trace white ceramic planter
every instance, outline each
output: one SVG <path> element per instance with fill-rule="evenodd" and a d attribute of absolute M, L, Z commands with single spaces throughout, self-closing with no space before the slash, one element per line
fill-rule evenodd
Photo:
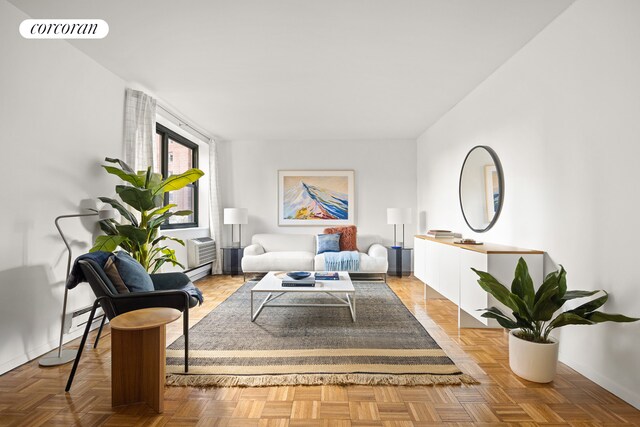
<path fill-rule="evenodd" d="M 511 330 L 509 334 L 509 363 L 513 372 L 520 377 L 533 382 L 542 383 L 547 383 L 553 381 L 556 371 L 558 360 L 558 351 L 559 345 L 558 341 L 551 337 L 552 343 L 545 344 L 532 342 L 521 339 L 513 334 L 518 330 Z"/>

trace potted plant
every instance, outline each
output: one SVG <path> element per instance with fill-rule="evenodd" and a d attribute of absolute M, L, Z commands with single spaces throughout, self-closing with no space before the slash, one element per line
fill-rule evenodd
<path fill-rule="evenodd" d="M 103 251 L 112 252 L 119 246 L 144 266 L 147 271 L 154 273 L 166 262 L 183 267 L 176 258 L 175 251 L 163 244 L 168 239 L 185 246 L 182 240 L 166 235 L 159 235 L 160 226 L 172 216 L 191 215 L 191 210 L 171 211 L 175 204 L 165 204 L 165 193 L 180 189 L 202 177 L 204 172 L 196 168 L 190 169 L 179 175 L 172 175 L 164 179 L 159 173 L 153 173 L 150 167 L 145 171 L 135 171 L 128 165 L 119 159 L 105 158 L 106 162 L 120 166 L 103 165 L 104 169 L 109 173 L 117 176 L 130 185 L 116 185 L 116 193 L 123 202 L 107 197 L 98 197 L 101 201 L 110 205 L 119 212 L 124 220 L 124 224 L 112 219 L 100 221 L 100 226 L 106 235 L 98 236 L 90 252 Z"/>
<path fill-rule="evenodd" d="M 607 301 L 608 295 L 605 291 L 597 290 L 591 291 L 567 290 L 566 271 L 561 265 L 559 271 L 550 272 L 536 291 L 526 263 L 521 257 L 515 271 L 515 275 L 510 290 L 488 273 L 471 268 L 479 277 L 478 282 L 483 289 L 512 311 L 512 318 L 496 307 L 483 309 L 482 317 L 494 319 L 503 327 L 509 330 L 509 361 L 511 369 L 516 375 L 533 382 L 546 383 L 554 380 L 558 358 L 558 341 L 549 334 L 555 329 L 567 325 L 590 325 L 607 321 L 620 322 L 633 322 L 640 319 L 628 317 L 620 314 L 609 314 L 597 310 Z M 568 301 L 578 298 L 590 297 L 600 292 L 604 294 L 575 308 L 563 312 L 554 317 L 555 313 Z"/>

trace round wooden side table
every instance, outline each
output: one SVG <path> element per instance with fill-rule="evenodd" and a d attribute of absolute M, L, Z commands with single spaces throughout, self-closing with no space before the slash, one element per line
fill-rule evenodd
<path fill-rule="evenodd" d="M 175 309 L 167 308 L 146 308 L 125 313 L 114 318 L 110 322 L 111 328 L 112 378 L 112 406 L 144 402 L 159 413 L 163 413 L 166 355 L 166 325 L 180 318 L 181 312 Z"/>

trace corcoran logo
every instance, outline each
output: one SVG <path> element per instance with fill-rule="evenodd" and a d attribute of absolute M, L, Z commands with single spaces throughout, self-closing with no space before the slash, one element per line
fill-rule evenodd
<path fill-rule="evenodd" d="M 20 33 L 24 38 L 31 39 L 100 39 L 105 37 L 109 31 L 109 26 L 104 20 L 98 19 L 27 19 L 21 23 L 19 29 Z"/>

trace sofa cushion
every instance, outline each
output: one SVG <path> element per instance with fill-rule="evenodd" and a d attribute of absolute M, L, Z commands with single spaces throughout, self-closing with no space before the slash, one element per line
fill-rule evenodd
<path fill-rule="evenodd" d="M 155 290 L 151 277 L 140 263 L 134 259 L 127 253 L 123 251 L 119 251 L 114 254 L 114 262 L 118 272 L 124 283 L 130 292 L 147 292 Z"/>
<path fill-rule="evenodd" d="M 360 259 L 360 266 L 359 273 L 386 273 L 388 265 L 386 258 L 382 258 L 372 257 L 367 254 L 363 253 L 359 253 Z M 319 254 L 314 257 L 314 266 L 316 271 L 326 271 L 325 262 L 325 258 L 324 254 Z"/>
<path fill-rule="evenodd" d="M 327 252 L 340 252 L 340 234 L 320 234 L 316 236 L 317 247 L 316 245 L 316 254 L 321 254 Z"/>
<path fill-rule="evenodd" d="M 340 234 L 340 251 L 358 251 L 357 242 L 357 228 L 354 224 L 349 226 L 341 226 L 337 227 L 327 228 L 324 231 L 325 234 Z"/>
<path fill-rule="evenodd" d="M 289 271 L 314 271 L 314 253 L 301 251 L 280 251 L 276 252 L 269 252 L 259 255 L 242 257 L 242 271 L 247 272 Z"/>
<path fill-rule="evenodd" d="M 119 294 L 129 293 L 129 290 L 126 286 L 120 274 L 117 269 L 115 262 L 115 256 L 111 255 L 107 260 L 104 265 L 103 269 L 109 279 Z"/>
<path fill-rule="evenodd" d="M 257 234 L 252 237 L 252 244 L 259 244 L 266 252 L 287 251 L 302 251 L 304 252 L 315 253 L 315 235 L 311 234 Z"/>

